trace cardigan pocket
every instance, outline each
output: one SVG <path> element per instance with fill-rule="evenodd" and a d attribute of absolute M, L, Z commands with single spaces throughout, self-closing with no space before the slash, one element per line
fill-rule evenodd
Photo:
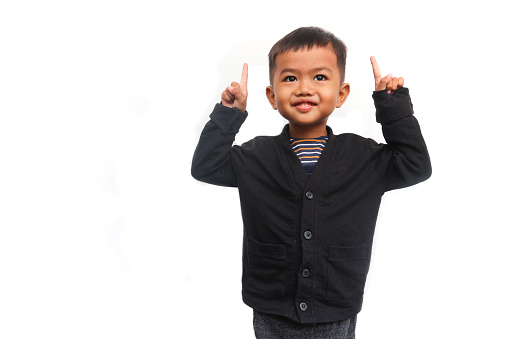
<path fill-rule="evenodd" d="M 356 299 L 361 298 L 364 292 L 364 287 L 369 266 L 366 251 L 366 244 L 350 247 L 329 246 L 327 266 L 327 300 L 339 300 Z"/>
<path fill-rule="evenodd" d="M 261 243 L 252 238 L 247 237 L 247 251 L 248 255 L 247 262 L 247 284 L 253 288 L 266 293 L 277 295 L 284 295 L 286 282 L 286 272 L 287 268 L 286 255 L 286 246 L 282 244 L 278 245 Z"/>

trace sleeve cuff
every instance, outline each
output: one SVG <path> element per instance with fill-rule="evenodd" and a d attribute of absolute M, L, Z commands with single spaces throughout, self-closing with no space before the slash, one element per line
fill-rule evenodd
<path fill-rule="evenodd" d="M 373 92 L 374 103 L 376 110 L 376 121 L 381 124 L 386 124 L 400 119 L 413 114 L 413 106 L 410 97 L 408 88 L 402 87 L 392 94 L 388 94 L 386 90 L 377 91 Z"/>
<path fill-rule="evenodd" d="M 248 114 L 247 111 L 243 112 L 237 108 L 230 108 L 219 103 L 215 105 L 214 109 L 210 115 L 210 118 L 223 134 L 233 133 L 237 133 L 247 117 Z"/>

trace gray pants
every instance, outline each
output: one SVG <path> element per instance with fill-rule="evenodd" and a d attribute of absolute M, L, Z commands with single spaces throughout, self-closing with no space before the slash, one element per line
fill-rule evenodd
<path fill-rule="evenodd" d="M 356 316 L 342 321 L 325 323 L 309 324 L 300 324 L 292 321 L 284 317 L 271 315 L 254 311 L 253 320 L 254 331 L 257 339 L 346 339 L 355 339 Z"/>

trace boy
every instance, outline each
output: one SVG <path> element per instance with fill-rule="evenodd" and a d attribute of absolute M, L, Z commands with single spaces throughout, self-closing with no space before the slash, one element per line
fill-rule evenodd
<path fill-rule="evenodd" d="M 427 179 L 432 174 L 429 158 L 403 79 L 389 75 L 382 77 L 375 59 L 371 57 L 375 81 L 374 101 L 377 121 L 381 124 L 387 144 L 380 144 L 353 134 L 334 135 L 326 123 L 331 113 L 345 102 L 350 90 L 349 83 L 344 83 L 346 46 L 332 34 L 316 27 L 304 27 L 293 31 L 274 45 L 269 54 L 270 85 L 266 90 L 268 101 L 288 122 L 279 136 L 256 138 L 239 146 L 232 146 L 236 134 L 247 116 L 246 110 L 248 68 L 244 65 L 240 83 L 233 83 L 221 94 L 221 103 L 216 105 L 202 133 L 193 158 L 192 175 L 198 180 L 217 185 L 238 187 L 244 226 L 242 292 L 244 302 L 254 309 L 254 330 L 257 338 L 355 338 L 356 314 L 361 310 L 364 287 L 369 266 L 375 224 L 382 195 L 387 191 L 412 185 Z"/>

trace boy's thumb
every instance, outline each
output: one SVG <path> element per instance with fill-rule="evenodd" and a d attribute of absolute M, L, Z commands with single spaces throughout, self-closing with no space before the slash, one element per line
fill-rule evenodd
<path fill-rule="evenodd" d="M 382 90 L 386 89 L 387 84 L 389 83 L 393 76 L 391 75 L 393 74 L 388 74 L 388 75 L 381 79 L 380 80 L 379 84 L 377 86 L 376 90 Z"/>
<path fill-rule="evenodd" d="M 228 87 L 228 89 L 230 92 L 230 93 L 234 94 L 234 95 L 239 93 L 240 89 L 240 85 L 236 82 L 232 82 L 231 84 L 232 85 Z"/>
<path fill-rule="evenodd" d="M 391 80 L 393 76 L 392 74 L 388 74 L 388 75 L 383 78 L 382 78 L 380 82 L 382 83 L 382 82 L 386 84 Z"/>

